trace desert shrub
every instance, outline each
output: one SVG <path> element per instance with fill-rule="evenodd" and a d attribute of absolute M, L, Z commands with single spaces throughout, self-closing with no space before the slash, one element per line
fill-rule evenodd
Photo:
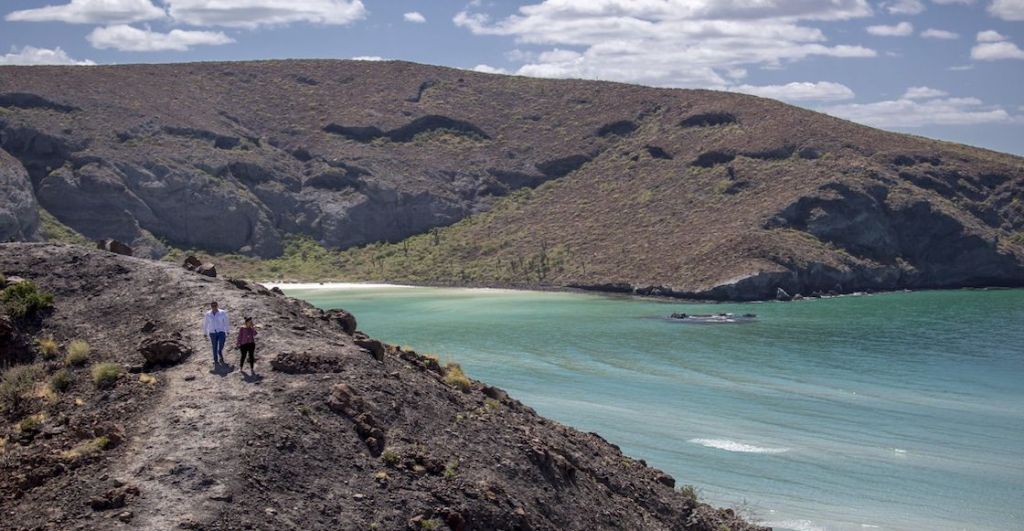
<path fill-rule="evenodd" d="M 27 432 L 38 431 L 45 419 L 45 415 L 41 413 L 39 414 L 31 415 L 18 422 L 17 427 L 18 431 L 23 432 Z"/>
<path fill-rule="evenodd" d="M 63 392 L 70 388 L 73 382 L 73 377 L 69 371 L 62 369 L 51 375 L 49 382 L 50 389 L 56 392 Z"/>
<path fill-rule="evenodd" d="M 449 462 L 446 466 L 443 474 L 446 479 L 450 479 L 454 478 L 457 474 L 457 470 L 460 464 L 458 460 L 454 460 L 456 461 Z"/>
<path fill-rule="evenodd" d="M 467 390 L 472 386 L 472 382 L 464 373 L 459 364 L 452 362 L 445 364 L 445 375 L 443 381 L 448 385 L 463 390 Z"/>
<path fill-rule="evenodd" d="M 149 385 L 155 385 L 158 381 L 156 377 L 152 375 L 143 373 L 139 375 L 138 380 L 141 383 Z"/>
<path fill-rule="evenodd" d="M 697 504 L 698 498 L 698 494 L 696 488 L 692 485 L 684 485 L 679 488 L 679 492 L 686 498 L 692 502 Z"/>
<path fill-rule="evenodd" d="M 442 524 L 441 520 L 435 519 L 427 519 L 419 521 L 420 528 L 426 530 L 436 530 L 440 528 Z"/>
<path fill-rule="evenodd" d="M 35 383 L 42 375 L 44 371 L 43 366 L 32 364 L 30 365 L 19 365 L 8 368 L 0 378 L 0 411 L 9 414 L 19 412 L 25 401 L 25 395 L 34 388 Z"/>
<path fill-rule="evenodd" d="M 107 388 L 112 386 L 122 374 L 124 369 L 121 365 L 114 363 L 100 363 L 93 367 L 91 373 L 92 379 L 95 385 L 99 388 Z"/>
<path fill-rule="evenodd" d="M 381 453 L 381 458 L 385 464 L 392 466 L 397 465 L 401 458 L 398 453 L 391 449 L 386 449 Z"/>
<path fill-rule="evenodd" d="M 54 360 L 59 352 L 59 343 L 51 336 L 46 336 L 48 337 L 39 338 L 36 342 L 37 349 L 45 360 Z"/>
<path fill-rule="evenodd" d="M 22 281 L 4 288 L 0 293 L 0 300 L 6 313 L 13 318 L 21 318 L 33 315 L 53 306 L 53 295 L 42 291 L 32 281 Z"/>
<path fill-rule="evenodd" d="M 87 342 L 83 340 L 74 340 L 69 343 L 67 350 L 67 354 L 65 358 L 65 364 L 69 366 L 83 366 L 88 360 L 91 352 L 91 348 Z"/>
<path fill-rule="evenodd" d="M 109 438 L 105 436 L 101 436 L 85 442 L 63 453 L 62 456 L 67 460 L 75 460 L 81 458 L 90 456 L 99 452 L 107 448 L 110 444 Z"/>

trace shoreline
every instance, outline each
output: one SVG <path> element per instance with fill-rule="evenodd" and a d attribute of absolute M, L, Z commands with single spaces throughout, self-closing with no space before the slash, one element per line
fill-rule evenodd
<path fill-rule="evenodd" d="M 976 287 L 972 286 L 866 291 L 859 291 L 784 301 L 774 299 L 740 300 L 701 299 L 637 293 L 609 290 L 591 289 L 569 286 L 505 286 L 439 283 L 407 284 L 390 283 L 385 281 L 345 282 L 330 281 L 320 282 L 277 281 L 259 283 L 269 288 L 277 287 L 283 290 L 339 290 L 382 289 L 404 289 L 427 288 L 477 290 L 484 291 L 496 291 L 588 294 L 616 298 L 633 298 L 672 304 L 762 304 L 768 302 L 794 302 L 824 300 L 839 298 L 892 294 L 902 294 L 926 291 L 994 291 L 1018 289 L 1024 289 L 1019 287 L 993 286 Z"/>

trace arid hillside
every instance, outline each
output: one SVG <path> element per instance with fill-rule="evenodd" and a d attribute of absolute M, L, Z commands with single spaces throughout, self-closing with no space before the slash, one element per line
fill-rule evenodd
<path fill-rule="evenodd" d="M 506 530 L 760 530 L 739 520 L 732 511 L 711 509 L 669 475 L 628 457 L 596 434 L 584 433 L 543 418 L 501 390 L 467 378 L 456 366 L 376 341 L 356 331 L 356 318 L 340 310 L 323 311 L 246 281 L 208 278 L 174 265 L 67 245 L 0 243 L 0 308 L 0 520 L 4 529 L 27 530 L 107 529 Z M 237 351 L 224 352 L 229 365 L 215 369 L 199 325 L 204 304 L 217 299 L 237 323 L 244 315 L 254 317 L 259 331 L 256 372 L 239 372 Z"/>
<path fill-rule="evenodd" d="M 308 238 L 332 250 L 382 241 L 395 243 L 341 254 L 332 261 L 338 277 L 464 284 L 573 286 L 710 298 L 748 299 L 774 297 L 779 288 L 794 293 L 983 285 L 1024 286 L 1024 162 L 1021 158 L 970 147 L 880 131 L 766 99 L 713 91 L 656 89 L 613 83 L 497 76 L 401 62 L 269 61 L 261 62 L 87 67 L 0 67 L 0 145 L 18 164 L 0 154 L 3 192 L 25 198 L 25 174 L 42 209 L 89 238 L 117 237 L 154 256 L 171 247 L 274 258 L 293 237 Z M 15 228 L 0 208 L 0 237 L 36 238 L 31 220 Z"/>

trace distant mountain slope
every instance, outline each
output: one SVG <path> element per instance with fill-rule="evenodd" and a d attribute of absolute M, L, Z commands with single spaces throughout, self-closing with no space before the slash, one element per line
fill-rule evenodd
<path fill-rule="evenodd" d="M 572 285 L 719 298 L 766 298 L 781 287 L 790 292 L 1024 284 L 1024 161 L 1019 157 L 877 130 L 766 99 L 722 92 L 657 89 L 601 82 L 546 80 L 490 75 L 399 62 L 269 61 L 265 62 L 134 66 L 0 68 L 0 147 L 25 165 L 39 203 L 65 224 L 90 237 L 118 237 L 160 254 L 163 244 L 269 257 L 280 254 L 284 237 L 304 234 L 333 249 L 401 239 L 464 220 L 458 226 L 396 246 L 345 253 L 342 271 L 361 278 L 512 285 Z"/>

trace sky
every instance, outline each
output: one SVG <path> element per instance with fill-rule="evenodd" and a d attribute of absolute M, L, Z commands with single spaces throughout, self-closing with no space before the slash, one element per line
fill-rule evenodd
<path fill-rule="evenodd" d="M 877 127 L 1024 155 L 1024 0 L 530 0 L 526 1 L 450 0 L 6 0 L 0 3 L 0 64 L 114 64 L 300 58 L 403 60 L 489 72 L 541 77 L 607 80 L 663 87 L 698 88 L 737 91 L 768 97 Z M 0 75 L 17 75 L 17 70 L 7 70 Z"/>

